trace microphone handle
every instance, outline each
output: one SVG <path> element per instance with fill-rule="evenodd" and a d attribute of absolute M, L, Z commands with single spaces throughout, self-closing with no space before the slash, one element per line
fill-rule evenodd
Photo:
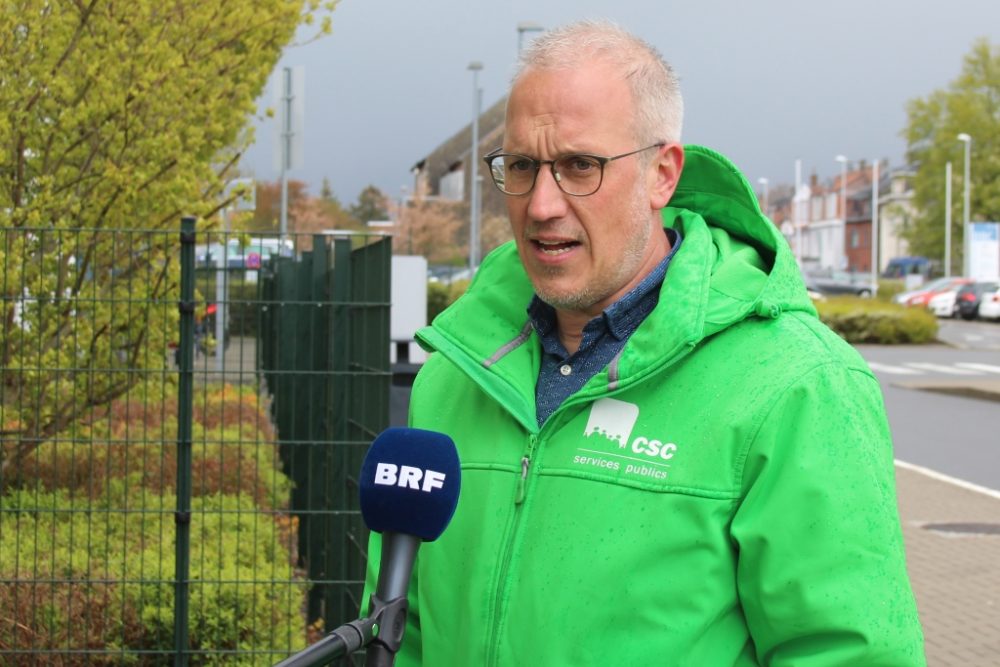
<path fill-rule="evenodd" d="M 333 660 L 353 653 L 370 641 L 373 635 L 374 620 L 370 618 L 363 618 L 340 626 L 318 641 L 301 651 L 278 663 L 275 667 L 312 667 L 326 664 Z"/>
<path fill-rule="evenodd" d="M 376 609 L 382 606 L 379 632 L 366 649 L 365 667 L 391 667 L 401 644 L 407 618 L 407 594 L 417 551 L 422 541 L 419 537 L 403 533 L 385 532 L 382 536 L 382 543 L 379 574 L 375 594 L 372 598 L 369 613 L 370 618 L 376 616 Z"/>

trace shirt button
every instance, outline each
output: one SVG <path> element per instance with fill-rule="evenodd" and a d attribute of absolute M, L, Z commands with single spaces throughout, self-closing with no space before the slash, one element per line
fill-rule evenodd
<path fill-rule="evenodd" d="M 570 365 L 566 364 L 565 364 L 560 367 L 560 373 L 564 376 L 568 376 L 572 373 L 572 369 Z"/>

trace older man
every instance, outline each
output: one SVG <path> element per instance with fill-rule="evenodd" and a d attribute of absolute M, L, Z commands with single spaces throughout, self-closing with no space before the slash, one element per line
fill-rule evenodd
<path fill-rule="evenodd" d="M 729 665 L 923 665 L 921 635 L 906 573 L 894 492 L 891 444 L 877 382 L 856 353 L 818 321 L 787 245 L 759 210 L 750 187 L 732 164 L 711 150 L 680 145 L 682 106 L 675 76 L 654 49 L 608 23 L 579 23 L 545 34 L 526 52 L 509 97 L 503 147 L 486 156 L 494 182 L 505 194 L 515 241 L 487 257 L 467 294 L 418 335 L 433 354 L 415 381 L 410 422 L 454 437 L 463 466 L 462 497 L 450 529 L 421 551 L 410 592 L 411 622 L 398 664 L 434 666 Z"/>

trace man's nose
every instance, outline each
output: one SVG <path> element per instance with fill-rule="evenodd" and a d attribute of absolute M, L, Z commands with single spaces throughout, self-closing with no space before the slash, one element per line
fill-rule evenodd
<path fill-rule="evenodd" d="M 534 187 L 529 195 L 529 202 L 527 212 L 530 217 L 535 220 L 544 220 L 561 217 L 566 214 L 566 195 L 560 188 L 556 180 L 557 176 L 551 165 L 543 165 L 537 175 Z"/>

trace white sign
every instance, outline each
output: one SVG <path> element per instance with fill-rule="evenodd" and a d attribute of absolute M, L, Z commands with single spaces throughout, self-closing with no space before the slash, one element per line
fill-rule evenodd
<path fill-rule="evenodd" d="M 995 280 L 1000 279 L 1000 223 L 994 222 L 977 222 L 969 224 L 968 235 L 968 254 L 969 277 L 978 280 Z"/>

